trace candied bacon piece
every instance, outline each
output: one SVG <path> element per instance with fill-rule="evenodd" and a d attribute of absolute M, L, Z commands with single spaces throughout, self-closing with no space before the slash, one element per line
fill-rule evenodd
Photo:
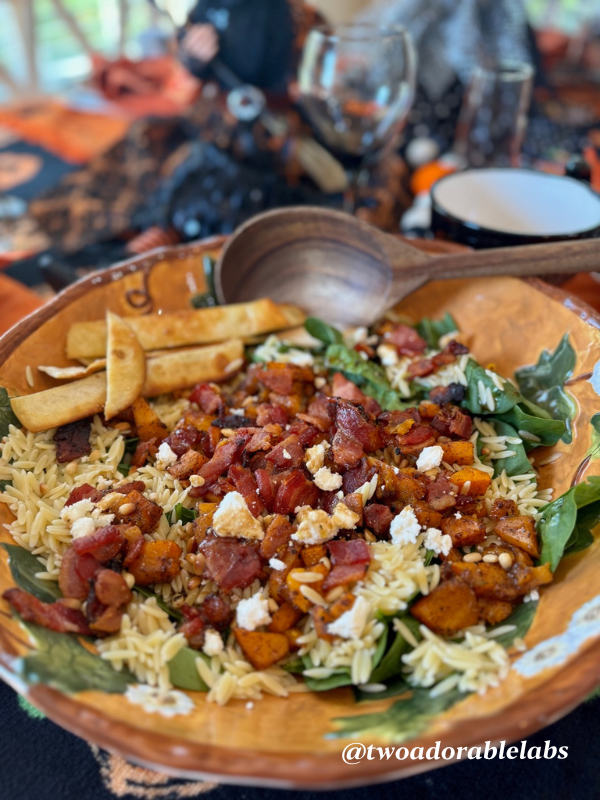
<path fill-rule="evenodd" d="M 385 429 L 387 433 L 392 433 L 396 428 L 411 419 L 416 424 L 421 423 L 421 418 L 419 412 L 415 407 L 410 409 L 402 410 L 386 411 L 377 416 L 377 422 L 379 426 Z"/>
<path fill-rule="evenodd" d="M 99 563 L 104 564 L 115 558 L 122 550 L 125 543 L 125 539 L 122 533 L 119 525 L 109 525 L 98 529 L 93 533 L 89 535 L 75 539 L 72 544 L 73 549 L 78 555 L 91 554 Z"/>
<path fill-rule="evenodd" d="M 297 435 L 292 434 L 271 450 L 266 457 L 266 461 L 281 469 L 291 469 L 299 467 L 304 462 L 304 449 Z"/>
<path fill-rule="evenodd" d="M 427 486 L 426 495 L 427 502 L 432 509 L 436 511 L 442 511 L 456 505 L 456 488 L 449 480 L 446 475 L 439 475 L 435 480 Z"/>
<path fill-rule="evenodd" d="M 53 437 L 53 441 L 56 443 L 56 461 L 59 463 L 69 462 L 90 454 L 91 450 L 91 445 L 89 440 L 91 431 L 91 421 L 89 418 L 67 424 L 58 428 Z"/>
<path fill-rule="evenodd" d="M 142 493 L 147 489 L 143 481 L 129 481 L 131 482 L 121 483 L 114 485 L 112 491 L 118 492 L 122 494 L 126 495 L 133 491 L 138 491 L 136 492 Z"/>
<path fill-rule="evenodd" d="M 79 555 L 71 546 L 64 554 L 61 563 L 59 578 L 59 587 L 64 597 L 85 600 L 89 592 L 89 582 L 101 568 L 100 562 L 90 554 Z"/>
<path fill-rule="evenodd" d="M 120 630 L 123 613 L 123 609 L 115 605 L 106 605 L 100 601 L 95 592 L 95 586 L 92 589 L 86 603 L 86 615 L 90 628 L 96 636 L 114 634 Z"/>
<path fill-rule="evenodd" d="M 252 434 L 248 433 L 242 433 L 235 436 L 225 441 L 215 449 L 214 454 L 209 462 L 204 465 L 199 472 L 200 476 L 204 478 L 207 484 L 214 482 L 220 476 L 234 463 L 239 463 L 244 448 L 248 441 L 252 438 Z"/>
<path fill-rule="evenodd" d="M 254 431 L 250 440 L 245 447 L 245 453 L 252 453 L 262 451 L 267 452 L 274 446 L 274 440 L 278 438 L 274 431 L 269 431 L 263 428 L 255 428 L 253 429 L 247 429 Z"/>
<path fill-rule="evenodd" d="M 331 450 L 334 463 L 338 466 L 349 468 L 356 467 L 365 456 L 365 452 L 361 444 L 354 438 L 339 430 L 333 438 L 331 445 Z"/>
<path fill-rule="evenodd" d="M 277 424 L 283 427 L 288 423 L 289 419 L 288 413 L 284 407 L 278 404 L 268 403 L 264 403 L 257 406 L 257 412 L 256 425 L 259 427 L 263 427 L 270 424 Z"/>
<path fill-rule="evenodd" d="M 202 432 L 192 425 L 184 425 L 186 426 L 177 427 L 165 440 L 173 452 L 179 457 L 183 456 L 189 449 L 196 449 L 201 446 L 202 438 Z"/>
<path fill-rule="evenodd" d="M 367 544 L 363 539 L 358 538 L 346 541 L 340 540 L 334 540 L 327 543 L 327 547 L 330 554 L 331 561 L 334 566 L 341 565 L 368 564 L 371 560 L 371 552 Z"/>
<path fill-rule="evenodd" d="M 229 625 L 232 619 L 233 613 L 230 607 L 222 598 L 215 594 L 211 594 L 206 597 L 201 607 L 201 611 L 204 615 L 211 626 L 219 631 L 224 631 Z"/>
<path fill-rule="evenodd" d="M 292 423 L 287 431 L 286 431 L 288 435 L 297 435 L 300 443 L 304 447 L 309 447 L 314 445 L 318 439 L 322 438 L 322 431 L 318 428 L 299 418 Z"/>
<path fill-rule="evenodd" d="M 335 399 L 329 400 L 330 415 L 336 426 L 338 431 L 359 442 L 367 453 L 380 449 L 384 444 L 384 439 L 381 430 L 367 413 L 361 405 L 353 405 L 350 401 Z"/>
<path fill-rule="evenodd" d="M 254 420 L 248 417 L 235 415 L 224 415 L 217 418 L 211 422 L 211 426 L 221 429 L 232 429 L 247 428 L 253 425 Z"/>
<path fill-rule="evenodd" d="M 366 506 L 364 512 L 364 521 L 365 527 L 369 528 L 376 536 L 385 536 L 389 531 L 393 516 L 390 508 L 386 505 L 373 503 Z"/>
<path fill-rule="evenodd" d="M 331 420 L 329 412 L 329 401 L 327 397 L 321 395 L 312 399 L 307 408 L 307 414 L 316 421 L 310 423 L 313 424 L 321 430 L 326 432 L 331 426 Z"/>
<path fill-rule="evenodd" d="M 229 591 L 235 588 L 244 589 L 252 583 L 262 570 L 262 564 L 255 544 L 230 537 L 208 537 L 200 544 L 200 549 L 205 556 L 207 569 L 213 579 L 222 590 Z"/>
<path fill-rule="evenodd" d="M 238 465 L 233 465 L 229 468 L 228 477 L 233 483 L 238 492 L 243 496 L 249 509 L 256 518 L 264 511 L 264 504 L 258 492 L 258 486 L 251 470 Z"/>
<path fill-rule="evenodd" d="M 93 503 L 98 502 L 102 496 L 102 492 L 88 484 L 83 484 L 74 488 L 71 492 L 65 503 L 65 507 L 70 506 L 85 499 L 89 499 Z"/>
<path fill-rule="evenodd" d="M 96 575 L 94 581 L 94 590 L 96 598 L 105 605 L 119 607 L 125 605 L 131 601 L 132 597 L 132 593 L 125 580 L 121 574 L 109 569 L 100 569 Z"/>
<path fill-rule="evenodd" d="M 326 592 L 338 586 L 348 585 L 363 579 L 367 570 L 367 563 L 357 563 L 355 564 L 341 564 L 334 567 L 325 579 L 323 586 L 323 591 Z"/>
<path fill-rule="evenodd" d="M 171 465 L 167 470 L 172 476 L 180 481 L 187 480 L 194 474 L 197 474 L 203 465 L 209 460 L 202 454 L 190 449 L 179 458 L 177 462 Z"/>
<path fill-rule="evenodd" d="M 262 558 L 269 560 L 283 550 L 287 548 L 291 540 L 291 537 L 295 530 L 295 528 L 284 515 L 276 514 L 271 522 L 266 529 L 264 538 L 261 542 L 259 551 Z"/>
<path fill-rule="evenodd" d="M 424 352 L 427 348 L 427 342 L 419 335 L 415 329 L 408 325 L 402 324 L 398 324 L 390 331 L 384 334 L 384 341 L 390 344 L 395 348 L 399 355 L 413 356 Z"/>
<path fill-rule="evenodd" d="M 314 508 L 318 502 L 319 496 L 319 490 L 314 483 L 308 480 L 302 470 L 298 469 L 285 474 L 280 483 L 273 506 L 273 512 L 281 514 L 292 514 L 297 507 L 307 505 Z"/>
<path fill-rule="evenodd" d="M 210 427 L 207 431 L 202 431 L 201 446 L 201 451 L 210 458 L 214 455 L 217 446 L 221 440 L 221 429 Z"/>
<path fill-rule="evenodd" d="M 255 470 L 254 475 L 257 484 L 258 492 L 263 501 L 268 512 L 272 513 L 276 495 L 275 488 L 270 475 L 266 469 L 260 468 Z"/>
<path fill-rule="evenodd" d="M 211 483 L 196 487 L 192 487 L 189 492 L 188 496 L 192 498 L 202 498 L 207 502 L 217 502 L 229 492 L 235 491 L 235 486 L 227 478 L 221 477 Z"/>
<path fill-rule="evenodd" d="M 370 481 L 377 472 L 377 468 L 371 464 L 363 456 L 358 464 L 344 474 L 342 488 L 345 495 L 354 493 L 366 483 Z"/>
<path fill-rule="evenodd" d="M 54 631 L 90 636 L 92 633 L 83 614 L 79 611 L 57 602 L 49 604 L 44 603 L 34 596 L 18 588 L 12 588 L 5 591 L 2 596 L 25 621 L 32 622 Z"/>
<path fill-rule="evenodd" d="M 436 441 L 437 435 L 435 431 L 427 425 L 422 424 L 413 426 L 406 434 L 397 437 L 398 446 L 403 454 L 410 454 L 415 453 L 432 444 Z"/>
<path fill-rule="evenodd" d="M 272 362 L 265 365 L 254 365 L 249 371 L 253 377 L 275 394 L 283 396 L 302 393 L 304 383 L 314 384 L 314 373 L 310 368 L 297 366 L 292 364 L 283 364 L 276 362 Z"/>
<path fill-rule="evenodd" d="M 427 358 L 425 359 L 419 359 L 409 364 L 407 370 L 407 378 L 412 379 L 418 377 L 425 377 L 435 372 L 436 366 L 432 358 Z"/>
<path fill-rule="evenodd" d="M 201 650 L 204 644 L 206 623 L 205 619 L 201 616 L 196 616 L 187 620 L 178 627 L 178 633 L 182 633 L 187 640 L 189 647 L 195 650 Z"/>
<path fill-rule="evenodd" d="M 221 414 L 226 408 L 225 402 L 219 391 L 213 386 L 207 383 L 203 383 L 194 387 L 189 397 L 190 402 L 196 403 L 205 414 Z"/>
<path fill-rule="evenodd" d="M 156 437 L 147 441 L 139 441 L 132 456 L 131 462 L 131 466 L 137 468 L 144 466 L 151 458 L 155 458 L 160 444 L 159 440 Z"/>
<path fill-rule="evenodd" d="M 472 418 L 455 406 L 447 406 L 441 409 L 440 414 L 436 415 L 431 422 L 431 425 L 442 434 L 446 436 L 455 436 L 462 439 L 469 439 L 472 434 L 473 425 Z"/>
<path fill-rule="evenodd" d="M 466 393 L 466 387 L 461 384 L 452 383 L 447 386 L 441 386 L 431 389 L 429 393 L 429 398 L 430 402 L 437 404 L 441 406 L 448 404 L 455 404 L 463 401 Z"/>

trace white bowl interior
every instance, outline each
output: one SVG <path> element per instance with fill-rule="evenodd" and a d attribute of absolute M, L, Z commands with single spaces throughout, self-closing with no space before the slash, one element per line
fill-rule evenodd
<path fill-rule="evenodd" d="M 481 169 L 457 173 L 442 180 L 433 187 L 432 194 L 437 205 L 444 211 L 465 222 L 501 232 L 525 235 L 569 235 L 587 231 L 600 226 L 600 199 L 584 184 L 575 179 L 520 169 Z"/>

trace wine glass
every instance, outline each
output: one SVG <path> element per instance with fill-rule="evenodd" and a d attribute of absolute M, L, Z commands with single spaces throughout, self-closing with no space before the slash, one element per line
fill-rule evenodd
<path fill-rule="evenodd" d="M 361 24 L 316 27 L 309 33 L 303 49 L 298 76 L 299 102 L 314 129 L 316 138 L 340 160 L 349 172 L 349 187 L 344 198 L 344 209 L 351 212 L 355 209 L 357 192 L 371 165 L 398 135 L 409 112 L 414 96 L 416 58 L 410 34 L 400 25 L 377 26 Z"/>

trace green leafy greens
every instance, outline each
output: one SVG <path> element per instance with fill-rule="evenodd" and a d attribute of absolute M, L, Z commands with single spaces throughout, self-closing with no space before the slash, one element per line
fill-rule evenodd
<path fill-rule="evenodd" d="M 179 688 L 194 691 L 206 692 L 209 688 L 201 678 L 196 667 L 196 659 L 200 657 L 207 661 L 207 657 L 185 645 L 169 663 L 169 676 L 173 685 Z"/>
<path fill-rule="evenodd" d="M 542 515 L 537 527 L 542 546 L 539 563 L 550 563 L 551 570 L 555 571 L 565 551 L 571 548 L 576 548 L 572 552 L 583 549 L 586 541 L 590 544 L 591 529 L 588 527 L 586 535 L 584 525 L 594 527 L 600 521 L 600 506 L 595 506 L 600 500 L 600 476 L 591 476 L 585 481 L 573 487 L 560 497 L 541 509 Z M 579 509 L 590 506 L 585 515 L 579 516 Z M 593 505 L 599 510 L 599 514 L 595 517 Z M 581 545 L 577 546 L 581 536 Z"/>
<path fill-rule="evenodd" d="M 165 513 L 169 525 L 173 525 L 176 521 L 181 521 L 184 525 L 195 520 L 198 516 L 198 512 L 193 509 L 189 509 L 185 507 L 179 502 L 171 511 Z"/>
<path fill-rule="evenodd" d="M 20 428 L 21 424 L 13 411 L 8 393 L 4 387 L 0 387 L 0 438 L 8 435 L 10 425 Z"/>
<path fill-rule="evenodd" d="M 434 349 L 438 347 L 440 338 L 443 336 L 453 332 L 458 331 L 458 327 L 454 319 L 450 313 L 446 313 L 442 319 L 436 320 L 424 318 L 417 324 L 416 329 L 419 334 L 427 343 L 429 348 Z"/>
<path fill-rule="evenodd" d="M 6 550 L 9 556 L 9 565 L 12 576 L 17 586 L 33 595 L 41 601 L 47 603 L 51 603 L 63 596 L 57 582 L 43 580 L 35 576 L 37 572 L 43 572 L 43 566 L 33 554 L 20 546 L 3 543 L 2 547 Z"/>

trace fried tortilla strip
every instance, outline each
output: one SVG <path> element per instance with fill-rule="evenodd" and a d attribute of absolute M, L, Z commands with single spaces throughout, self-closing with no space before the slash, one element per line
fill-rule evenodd
<path fill-rule="evenodd" d="M 33 432 L 43 431 L 73 422 L 103 411 L 106 399 L 106 372 L 100 372 L 83 379 L 60 385 L 44 391 L 11 399 L 11 404 L 14 412 L 24 427 Z"/>
<path fill-rule="evenodd" d="M 136 398 L 141 394 L 144 384 L 146 372 L 146 356 L 129 324 L 120 317 L 107 311 L 107 396 L 104 413 L 107 421 L 125 409 L 130 407 Z"/>
<path fill-rule="evenodd" d="M 85 377 L 106 369 L 106 358 L 93 360 L 86 366 L 57 367 L 51 366 L 39 366 L 38 370 L 57 380 L 72 380 Z"/>
<path fill-rule="evenodd" d="M 204 382 L 222 380 L 231 377 L 243 364 L 244 349 L 241 339 L 215 345 L 173 352 L 154 358 L 148 359 L 146 367 L 146 380 L 141 394 L 145 397 L 153 397 Z M 100 372 L 88 377 L 33 394 L 11 398 L 12 408 L 24 427 L 33 432 L 41 431 L 67 424 L 103 411 L 107 395 L 107 372 Z"/>
<path fill-rule="evenodd" d="M 143 393 L 143 397 L 153 397 L 203 382 L 222 380 L 231 376 L 244 365 L 244 348 L 241 340 L 237 339 L 206 347 L 176 351 L 147 360 L 146 377 Z"/>
<path fill-rule="evenodd" d="M 248 337 L 292 327 L 303 323 L 304 315 L 300 310 L 290 305 L 280 306 L 266 298 L 257 301 L 160 315 L 156 314 L 126 318 L 144 350 L 148 351 L 197 344 L 206 344 L 224 341 L 232 337 Z M 106 321 L 101 321 L 73 323 L 67 334 L 67 355 L 71 358 L 100 358 L 106 354 Z"/>

